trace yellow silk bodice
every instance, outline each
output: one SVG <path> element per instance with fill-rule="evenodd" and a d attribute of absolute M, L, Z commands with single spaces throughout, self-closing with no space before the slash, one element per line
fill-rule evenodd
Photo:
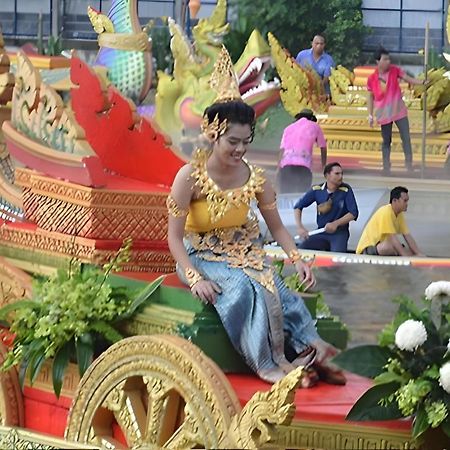
<path fill-rule="evenodd" d="M 201 233 L 210 231 L 214 229 L 241 226 L 247 222 L 248 218 L 249 205 L 243 203 L 238 206 L 234 206 L 224 213 L 222 217 L 216 222 L 212 223 L 206 198 L 191 201 L 185 227 L 186 231 Z"/>
<path fill-rule="evenodd" d="M 240 226 L 244 225 L 248 220 L 248 215 L 250 207 L 250 202 L 255 199 L 257 193 L 263 192 L 263 185 L 265 181 L 263 174 L 263 170 L 246 163 L 249 166 L 250 174 L 248 181 L 242 186 L 237 188 L 225 190 L 220 189 L 217 185 L 208 175 L 206 165 L 209 154 L 206 150 L 197 150 L 191 162 L 194 169 L 191 176 L 195 179 L 195 185 L 200 188 L 201 197 L 191 201 L 185 227 L 186 231 L 199 233 L 206 232 L 216 229 Z"/>

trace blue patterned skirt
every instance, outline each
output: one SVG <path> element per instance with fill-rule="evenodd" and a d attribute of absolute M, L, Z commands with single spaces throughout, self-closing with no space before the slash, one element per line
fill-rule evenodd
<path fill-rule="evenodd" d="M 246 241 L 245 247 L 223 245 L 225 241 L 224 236 L 217 233 L 211 232 L 203 235 L 191 233 L 186 235 L 184 243 L 192 263 L 204 278 L 218 284 L 221 290 L 214 305 L 233 345 L 251 369 L 263 379 L 272 382 L 276 381 L 302 363 L 302 359 L 289 363 L 285 356 L 285 346 L 289 346 L 297 355 L 310 347 L 313 342 L 319 339 L 314 321 L 301 297 L 289 290 L 267 261 L 262 248 L 262 240 L 260 236 Z M 233 237 L 242 237 L 241 227 Z"/>

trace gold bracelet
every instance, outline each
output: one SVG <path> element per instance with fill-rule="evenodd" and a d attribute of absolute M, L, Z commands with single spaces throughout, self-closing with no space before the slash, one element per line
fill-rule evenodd
<path fill-rule="evenodd" d="M 189 211 L 179 208 L 176 202 L 171 195 L 168 195 L 166 202 L 167 210 L 168 208 L 168 213 L 172 216 L 177 218 L 187 216 Z"/>
<path fill-rule="evenodd" d="M 264 204 L 262 205 L 258 203 L 258 207 L 260 211 L 269 210 L 275 210 L 277 207 L 277 202 L 276 200 L 273 202 L 268 204 Z"/>
<path fill-rule="evenodd" d="M 301 255 L 298 249 L 293 249 L 289 252 L 288 256 L 292 264 L 296 264 L 301 258 Z"/>
<path fill-rule="evenodd" d="M 199 272 L 198 272 L 194 269 L 190 268 L 186 268 L 185 272 L 185 276 L 189 286 L 192 289 L 193 286 L 203 279 Z"/>

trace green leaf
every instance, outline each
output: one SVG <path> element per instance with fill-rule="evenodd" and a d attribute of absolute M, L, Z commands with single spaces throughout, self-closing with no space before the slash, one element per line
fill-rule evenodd
<path fill-rule="evenodd" d="M 76 339 L 76 349 L 77 359 L 79 370 L 80 376 L 84 376 L 83 375 L 93 360 L 94 349 L 93 346 L 93 336 L 89 333 L 85 333 Z"/>
<path fill-rule="evenodd" d="M 393 402 L 385 406 L 380 405 L 379 402 L 392 394 L 400 387 L 400 383 L 392 382 L 393 383 L 379 384 L 374 386 L 368 390 L 360 397 L 346 416 L 346 420 L 361 421 L 373 421 L 397 419 L 403 417 L 396 403 Z"/>
<path fill-rule="evenodd" d="M 40 303 L 32 300 L 21 300 L 16 302 L 9 304 L 6 305 L 1 308 L 0 309 L 0 318 L 4 319 L 10 312 L 15 311 L 21 309 L 30 309 L 39 308 L 41 307 Z"/>
<path fill-rule="evenodd" d="M 19 381 L 21 389 L 23 390 L 24 386 L 25 377 L 27 372 L 28 366 L 30 362 L 30 359 L 28 359 L 24 358 L 21 363 L 19 369 Z"/>
<path fill-rule="evenodd" d="M 129 307 L 126 312 L 119 316 L 117 320 L 122 320 L 131 317 L 138 308 L 149 299 L 154 292 L 159 288 L 165 277 L 161 276 L 155 280 L 144 288 L 141 292 L 133 301 Z"/>
<path fill-rule="evenodd" d="M 413 438 L 416 439 L 428 429 L 430 425 L 429 424 L 427 414 L 424 408 L 423 407 L 419 407 L 416 412 L 414 420 L 413 429 Z"/>
<path fill-rule="evenodd" d="M 104 321 L 97 321 L 92 323 L 90 327 L 92 331 L 99 333 L 101 335 L 107 340 L 112 343 L 118 342 L 123 339 L 123 335 L 119 332 L 111 325 Z"/>
<path fill-rule="evenodd" d="M 63 381 L 63 377 L 66 367 L 68 366 L 71 352 L 71 349 L 73 345 L 73 341 L 69 341 L 61 347 L 56 353 L 54 358 L 52 370 L 53 386 L 55 394 L 59 398 L 62 386 Z"/>
<path fill-rule="evenodd" d="M 31 386 L 33 384 L 42 367 L 42 366 L 46 359 L 43 351 L 36 351 L 36 353 L 34 357 L 30 360 L 29 369 Z"/>
<path fill-rule="evenodd" d="M 375 377 L 375 380 L 376 384 L 383 384 L 393 382 L 397 382 L 402 383 L 403 380 L 403 376 L 396 373 L 390 372 L 382 372 L 381 374 Z"/>
<path fill-rule="evenodd" d="M 388 359 L 392 356 L 392 352 L 387 348 L 376 345 L 363 345 L 343 351 L 333 358 L 333 363 L 346 370 L 362 376 L 373 378 L 377 376 L 383 372 L 383 367 L 388 363 Z"/>

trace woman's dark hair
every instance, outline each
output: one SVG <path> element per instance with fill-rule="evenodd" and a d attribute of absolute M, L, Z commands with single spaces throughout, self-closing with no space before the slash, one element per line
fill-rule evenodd
<path fill-rule="evenodd" d="M 312 110 L 306 109 L 305 109 L 301 111 L 295 116 L 296 121 L 302 118 L 306 118 L 311 121 L 316 122 L 317 122 L 317 119 Z"/>
<path fill-rule="evenodd" d="M 342 168 L 340 164 L 341 163 L 336 162 L 332 162 L 325 165 L 323 172 L 324 176 L 325 176 L 330 173 L 331 173 L 332 169 L 337 166 L 338 167 Z"/>
<path fill-rule="evenodd" d="M 244 125 L 249 124 L 253 131 L 255 123 L 255 110 L 244 102 L 239 100 L 222 103 L 215 103 L 205 109 L 204 117 L 208 116 L 208 122 L 212 124 L 217 114 L 220 122 L 226 119 L 228 123 L 238 123 Z"/>
<path fill-rule="evenodd" d="M 379 46 L 377 50 L 374 53 L 374 57 L 376 61 L 379 61 L 381 59 L 382 55 L 389 55 L 389 51 L 384 48 L 385 47 Z"/>

